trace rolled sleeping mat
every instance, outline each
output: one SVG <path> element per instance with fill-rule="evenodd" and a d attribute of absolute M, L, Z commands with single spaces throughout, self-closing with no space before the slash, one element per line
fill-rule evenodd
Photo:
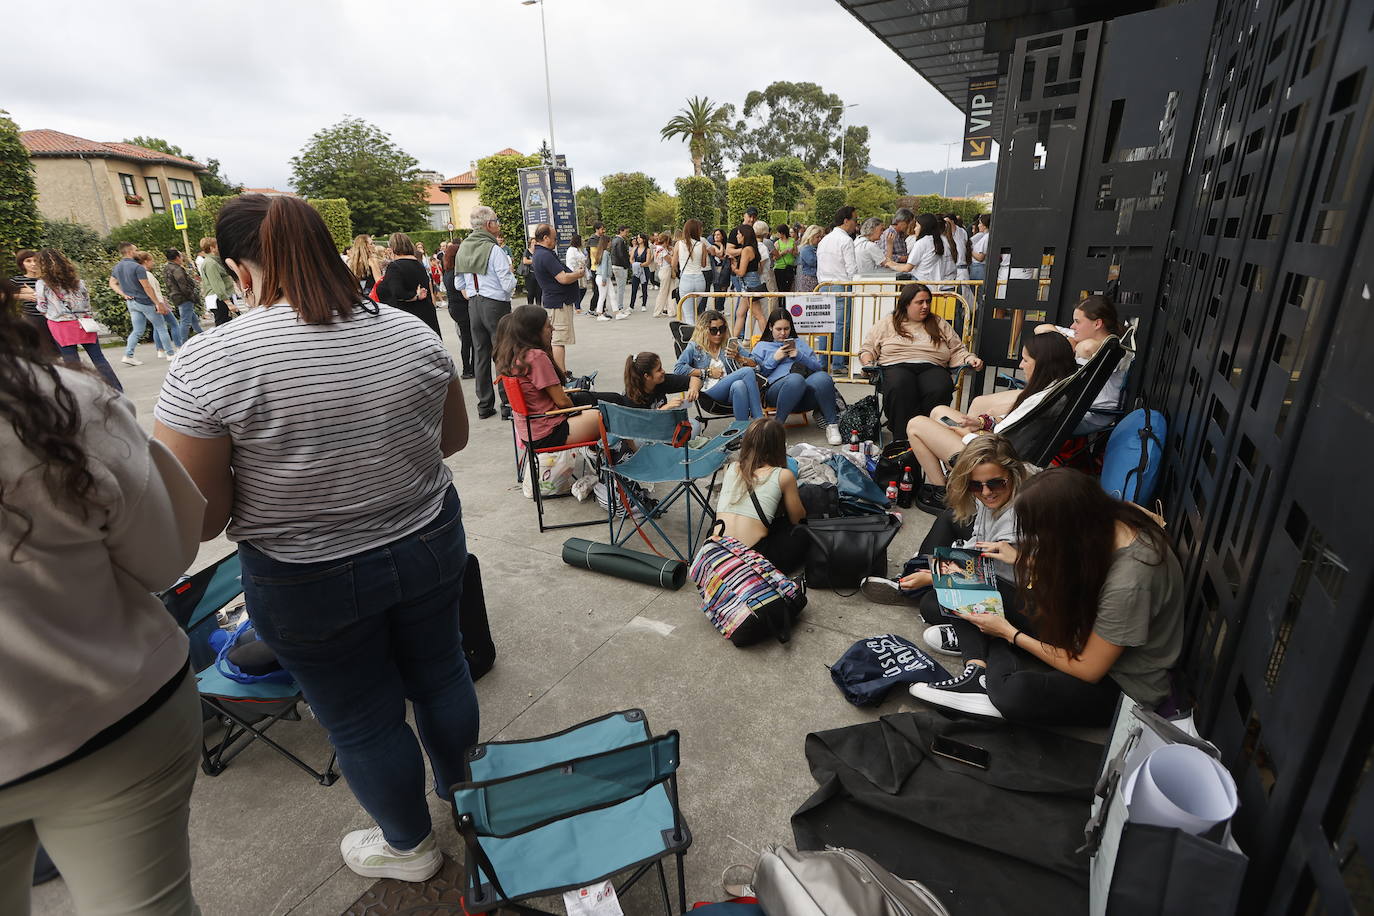
<path fill-rule="evenodd" d="M 650 585 L 677 590 L 685 584 L 688 574 L 688 566 L 681 561 L 578 538 L 569 538 L 563 545 L 562 558 L 566 564 Z"/>

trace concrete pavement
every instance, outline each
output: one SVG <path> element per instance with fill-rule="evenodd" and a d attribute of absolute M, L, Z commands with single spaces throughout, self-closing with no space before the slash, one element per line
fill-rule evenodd
<path fill-rule="evenodd" d="M 681 801 L 696 841 L 686 857 L 689 900 L 720 900 L 719 878 L 726 865 L 753 862 L 762 844 L 791 843 L 790 814 L 815 789 L 802 752 L 806 733 L 874 719 L 915 705 L 901 689 L 879 710 L 854 709 L 832 684 L 826 668 L 859 638 L 893 631 L 917 639 L 922 629 L 916 613 L 814 590 L 791 644 L 735 649 L 708 625 L 691 582 L 675 593 L 570 568 L 560 561 L 560 546 L 569 535 L 605 540 L 604 526 L 538 534 L 533 504 L 522 496 L 513 473 L 510 426 L 498 418 L 476 420 L 471 381 L 466 383 L 473 434 L 469 446 L 449 460 L 463 504 L 470 550 L 481 558 L 491 625 L 499 653 L 495 669 L 477 684 L 484 739 L 538 736 L 612 710 L 641 706 L 656 733 L 675 728 L 682 733 Z M 192 801 L 191 830 L 194 890 L 205 916 L 228 914 L 338 914 L 373 883 L 344 868 L 337 847 L 343 832 L 371 824 L 342 781 L 324 789 L 267 746 L 248 749 L 217 778 L 199 776 Z M 619 391 L 625 355 L 654 349 L 671 365 L 673 350 L 666 322 L 637 311 L 628 321 L 601 323 L 580 317 L 568 361 L 576 373 L 599 369 L 599 388 Z M 166 368 L 144 344 L 139 368 L 112 361 L 145 426 L 152 429 L 152 409 Z M 316 766 L 330 754 L 324 732 L 307 716 L 301 723 L 280 723 L 271 734 Z M 889 570 L 896 572 L 929 527 L 930 518 L 913 509 L 889 551 Z M 34 890 L 34 913 L 70 913 L 70 901 L 60 880 Z M 430 795 L 440 845 L 448 855 L 462 856 L 445 804 Z M 579 505 L 569 499 L 550 504 L 551 520 L 603 516 L 592 501 Z M 196 569 L 226 555 L 233 547 L 222 537 L 202 546 Z M 789 430 L 789 441 L 825 442 L 815 427 Z M 627 913 L 656 911 L 636 894 L 626 904 Z M 457 354 L 454 325 L 442 315 L 446 344 Z M 862 387 L 841 388 L 851 400 L 867 392 Z"/>

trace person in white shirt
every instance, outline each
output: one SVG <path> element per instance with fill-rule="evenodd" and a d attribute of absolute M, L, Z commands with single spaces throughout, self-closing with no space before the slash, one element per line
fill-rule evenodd
<path fill-rule="evenodd" d="M 951 241 L 946 233 L 943 221 L 933 214 L 923 213 L 916 217 L 916 234 L 908 239 L 908 264 L 898 266 L 898 271 L 910 271 L 918 282 L 929 283 L 954 279 L 955 263 Z"/>
<path fill-rule="evenodd" d="M 707 267 L 709 263 L 707 245 L 702 237 L 703 229 L 701 221 L 693 218 L 685 222 L 681 239 L 675 242 L 673 248 L 678 274 L 679 294 L 681 298 L 682 320 L 695 325 L 697 310 L 703 301 L 690 294 L 707 292 Z"/>
<path fill-rule="evenodd" d="M 884 221 L 878 217 L 870 217 L 862 224 L 859 235 L 855 242 L 857 274 L 861 276 L 878 273 L 892 272 L 881 241 L 885 226 Z"/>
<path fill-rule="evenodd" d="M 950 213 L 945 216 L 946 235 L 952 242 L 952 249 L 955 259 L 955 275 L 957 279 L 965 280 L 969 279 L 970 250 L 969 245 L 969 234 L 962 224 L 961 218 L 956 213 Z"/>
<path fill-rule="evenodd" d="M 970 278 L 976 280 L 984 280 L 986 275 L 986 258 L 990 229 L 990 214 L 980 214 L 975 223 L 976 231 L 970 241 Z"/>
<path fill-rule="evenodd" d="M 817 284 L 832 283 L 847 283 L 857 275 L 858 267 L 854 239 L 858 227 L 855 208 L 851 205 L 838 208 L 832 229 L 821 241 L 817 249 Z M 850 318 L 851 300 L 845 295 L 837 299 L 837 324 L 835 343 L 847 343 Z M 848 364 L 846 359 L 833 360 L 831 370 L 844 372 Z"/>

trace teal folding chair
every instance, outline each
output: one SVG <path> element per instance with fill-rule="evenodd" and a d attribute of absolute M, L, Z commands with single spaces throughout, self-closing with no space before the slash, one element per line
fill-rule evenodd
<path fill-rule="evenodd" d="M 612 545 L 621 546 L 637 532 L 644 536 L 644 526 L 650 526 L 682 562 L 688 562 L 715 519 L 708 496 L 727 457 L 727 447 L 738 439 L 749 421 L 732 421 L 727 428 L 700 447 L 690 447 L 691 427 L 686 408 L 663 410 L 636 409 L 604 402 L 600 403 L 608 438 L 632 440 L 638 448 L 632 455 L 604 468 L 612 497 L 608 520 Z M 687 526 L 686 551 L 680 550 L 658 522 L 679 499 L 685 504 Z M 636 487 L 626 486 L 625 482 L 646 486 L 661 483 L 673 484 L 671 491 L 649 506 L 638 497 Z M 614 512 L 616 499 L 630 511 Z M 696 482 L 705 477 L 710 481 L 704 491 Z"/>
<path fill-rule="evenodd" d="M 680 761 L 678 731 L 653 737 L 642 709 L 631 709 L 589 720 L 559 733 L 533 739 L 479 744 L 469 750 L 465 764 L 467 780 L 452 787 L 455 822 L 466 847 L 464 913 L 480 913 L 503 907 L 530 914 L 547 914 L 523 902 L 587 886 L 631 872 L 615 890 L 621 895 L 656 867 L 664 910 L 672 916 L 686 911 L 684 855 L 693 840 L 679 808 L 676 774 Z M 676 857 L 677 909 L 672 907 L 663 860 Z"/>
<path fill-rule="evenodd" d="M 261 740 L 326 787 L 338 779 L 333 752 L 324 770 L 316 770 L 272 738 L 266 731 L 280 721 L 300 721 L 297 705 L 303 698 L 297 685 L 260 682 L 245 684 L 228 678 L 216 668 L 216 651 L 210 644 L 210 637 L 218 628 L 217 611 L 226 607 L 242 593 L 241 572 L 236 552 L 178 582 L 159 595 L 167 609 L 187 633 L 190 645 L 190 659 L 203 707 L 212 716 L 219 719 L 225 731 L 213 745 L 202 739 L 202 770 L 209 776 L 218 776 L 230 761 L 255 741 Z"/>

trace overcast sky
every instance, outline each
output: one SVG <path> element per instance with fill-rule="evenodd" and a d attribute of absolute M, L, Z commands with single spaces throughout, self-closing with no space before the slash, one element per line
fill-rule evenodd
<path fill-rule="evenodd" d="M 288 187 L 291 158 L 314 132 L 348 115 L 363 117 L 384 129 L 424 167 L 452 176 L 503 147 L 533 153 L 548 133 L 538 7 L 511 0 L 416 0 L 400 5 L 346 0 L 238 0 L 228 3 L 146 0 L 134 6 L 79 0 L 26 6 L 23 33 L 45 39 L 10 41 L 0 61 L 0 102 L 23 129 L 49 128 L 100 141 L 158 135 L 203 159 L 217 157 L 230 179 L 251 187 Z M 746 93 L 776 80 L 811 81 L 857 105 L 848 116 L 871 129 L 872 165 L 907 171 L 945 168 L 947 142 L 960 139 L 960 113 L 833 0 L 547 0 L 556 143 L 583 186 L 618 171 L 644 170 L 671 192 L 673 179 L 692 173 L 685 142 L 659 140 L 659 130 L 693 94 L 741 106 Z"/>

